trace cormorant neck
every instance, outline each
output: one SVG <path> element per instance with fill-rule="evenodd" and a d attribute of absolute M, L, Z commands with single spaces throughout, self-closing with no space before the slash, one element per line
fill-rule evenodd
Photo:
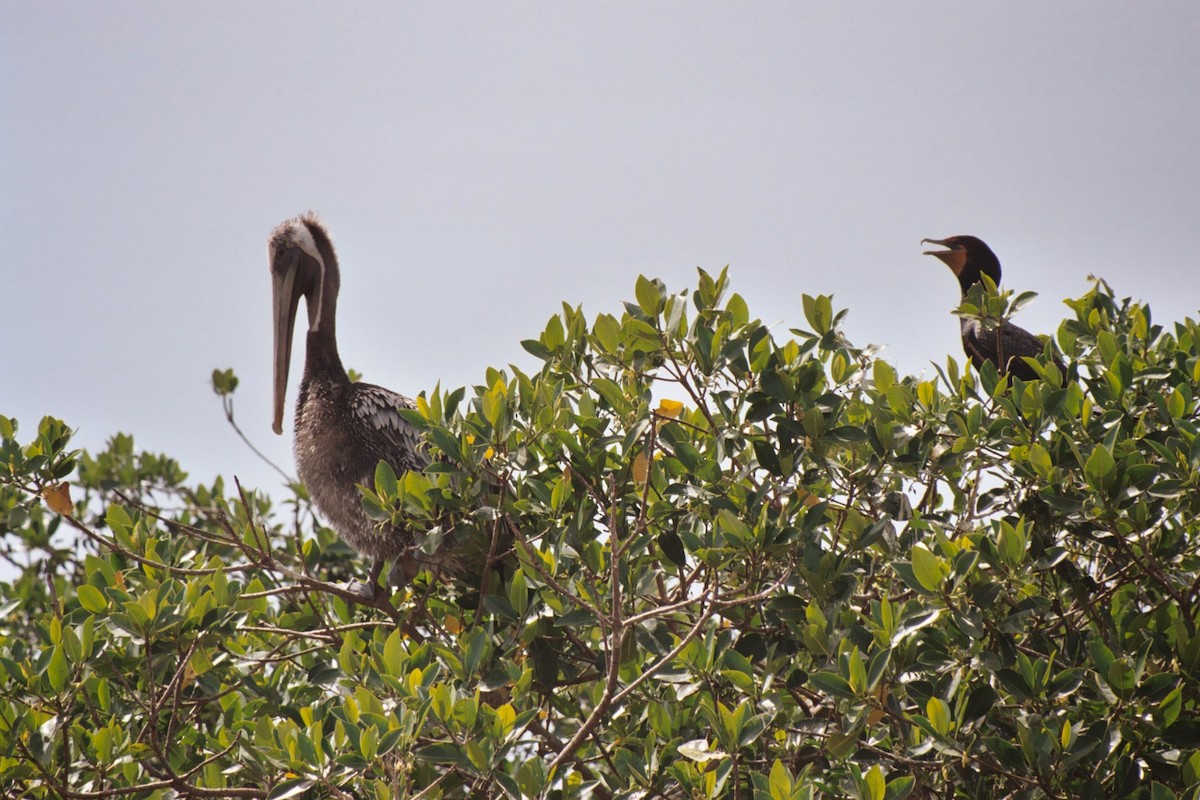
<path fill-rule="evenodd" d="M 961 292 L 964 299 L 966 298 L 969 292 L 970 288 L 981 281 L 979 270 L 967 270 L 965 269 L 957 275 L 958 280 L 960 284 Z"/>
<path fill-rule="evenodd" d="M 957 275 L 964 298 L 972 286 L 983 281 L 981 275 L 987 274 L 998 287 L 1001 279 L 1001 268 L 998 258 L 989 250 L 985 252 L 969 254 L 966 262 Z"/>

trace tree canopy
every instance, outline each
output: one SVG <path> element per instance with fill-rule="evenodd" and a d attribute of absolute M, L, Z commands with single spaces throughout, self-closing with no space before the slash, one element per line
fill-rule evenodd
<path fill-rule="evenodd" d="M 411 415 L 436 459 L 421 473 L 395 474 L 382 464 L 362 501 L 374 516 L 414 526 L 425 548 L 459 546 L 480 569 L 464 581 L 433 582 L 426 573 L 386 603 L 356 604 L 343 583 L 365 567 L 316 516 L 301 485 L 266 493 L 221 480 L 198 486 L 170 456 L 140 452 L 123 433 L 97 454 L 72 450 L 69 425 L 48 417 L 33 430 L 0 416 L 0 552 L 17 576 L 0 586 L 0 791 L 17 798 L 771 798 L 1194 798 L 1200 796 L 1200 634 L 1199 326 L 1190 319 L 1163 328 L 1142 303 L 1118 299 L 1103 281 L 1075 301 L 1054 338 L 1068 369 L 1039 361 L 1040 380 L 1024 382 L 947 360 L 929 379 L 899 375 L 889 363 L 847 341 L 829 296 L 803 297 L 804 326 L 782 335 L 756 319 L 726 278 L 701 272 L 696 288 L 678 293 L 643 277 L 620 313 L 594 316 L 566 304 L 526 346 L 540 369 L 489 369 L 477 387 L 424 393 Z M 1011 310 L 1008 296 L 985 290 L 958 309 L 986 321 Z M 236 377 L 217 371 L 213 385 L 231 410 Z"/>

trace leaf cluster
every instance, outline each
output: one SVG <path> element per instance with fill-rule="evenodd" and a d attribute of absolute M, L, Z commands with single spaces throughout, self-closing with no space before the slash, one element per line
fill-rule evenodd
<path fill-rule="evenodd" d="M 729 291 L 727 274 L 701 273 L 693 291 L 677 292 L 643 277 L 619 315 L 564 306 L 526 346 L 539 368 L 489 369 L 478 386 L 423 394 L 410 414 L 435 458 L 424 472 L 399 475 L 382 464 L 362 501 L 377 520 L 407 525 L 429 552 L 452 547 L 467 567 L 461 580 L 436 582 L 426 573 L 389 601 L 363 606 L 342 585 L 358 569 L 350 551 L 315 516 L 302 486 L 293 482 L 282 502 L 223 482 L 193 487 L 173 459 L 137 452 L 126 435 L 96 455 L 71 451 L 68 427 L 50 418 L 23 444 L 15 421 L 0 417 L 0 522 L 15 580 L 0 587 L 0 788 L 17 797 L 696 797 L 781 798 L 1196 797 L 1200 786 L 1198 691 L 1200 326 L 1188 319 L 1167 330 L 1101 282 L 1075 301 L 1055 338 L 1070 365 L 1029 383 L 947 361 L 932 379 L 905 375 L 845 338 L 830 297 L 803 297 L 804 326 L 780 338 Z M 236 376 L 218 370 L 213 379 L 230 421 Z M 1008 299 L 991 297 L 963 313 L 1007 313 Z"/>

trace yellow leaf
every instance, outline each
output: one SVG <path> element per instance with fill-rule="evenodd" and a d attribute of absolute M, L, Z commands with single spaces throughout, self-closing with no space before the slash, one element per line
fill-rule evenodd
<path fill-rule="evenodd" d="M 882 682 L 873 694 L 874 698 L 879 702 L 879 706 L 872 709 L 868 715 L 868 725 L 877 725 L 885 716 L 885 712 L 883 709 L 886 705 L 889 693 L 888 686 Z"/>
<path fill-rule="evenodd" d="M 494 458 L 495 452 L 493 447 L 489 446 L 484 453 L 484 459 L 489 459 Z"/>
<path fill-rule="evenodd" d="M 796 492 L 795 491 L 797 499 L 801 501 L 805 507 L 810 508 L 820 503 L 821 502 L 820 498 L 801 487 L 797 487 Z"/>
<path fill-rule="evenodd" d="M 41 493 L 48 507 L 57 513 L 63 515 L 70 515 L 73 510 L 73 504 L 70 498 L 69 485 L 65 481 L 57 484 L 44 486 Z"/>
<path fill-rule="evenodd" d="M 669 399 L 662 399 L 656 411 L 657 415 L 673 419 L 679 417 L 682 411 L 684 406 L 682 402 Z"/>
<path fill-rule="evenodd" d="M 633 462 L 632 467 L 632 474 L 635 481 L 639 483 L 645 483 L 647 479 L 649 462 L 644 453 L 638 453 Z"/>
<path fill-rule="evenodd" d="M 451 615 L 447 615 L 444 621 L 444 626 L 447 631 L 452 634 L 456 634 L 462 632 L 462 624 L 458 617 Z"/>
<path fill-rule="evenodd" d="M 923 406 L 927 408 L 931 408 L 933 404 L 936 393 L 935 387 L 933 381 L 924 381 L 919 383 L 917 389 L 918 399 Z"/>

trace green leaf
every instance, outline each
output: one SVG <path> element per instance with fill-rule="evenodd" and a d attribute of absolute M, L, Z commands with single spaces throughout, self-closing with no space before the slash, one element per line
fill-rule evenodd
<path fill-rule="evenodd" d="M 1168 395 L 1166 403 L 1169 415 L 1174 419 L 1178 419 L 1182 417 L 1186 410 L 1186 401 L 1182 393 L 1177 387 Z"/>
<path fill-rule="evenodd" d="M 969 694 L 963 716 L 966 722 L 970 722 L 982 718 L 991 710 L 998 699 L 996 691 L 989 685 L 985 683 L 975 687 Z"/>
<path fill-rule="evenodd" d="M 802 296 L 802 305 L 807 322 L 816 334 L 824 334 L 830 330 L 833 316 L 830 296 L 820 295 L 813 298 L 806 294 Z"/>
<path fill-rule="evenodd" d="M 479 629 L 474 629 L 467 632 L 464 636 L 465 641 L 464 646 L 463 666 L 468 675 L 475 675 L 483 658 L 488 649 L 488 638 L 485 630 Z"/>
<path fill-rule="evenodd" d="M 1037 475 L 1044 480 L 1049 480 L 1053 471 L 1053 465 L 1048 451 L 1040 444 L 1035 442 L 1030 446 L 1028 455 L 1030 463 Z"/>
<path fill-rule="evenodd" d="M 884 800 L 886 789 L 886 781 L 882 771 L 878 764 L 874 764 L 867 772 L 862 781 L 864 800 Z"/>
<path fill-rule="evenodd" d="M 721 509 L 718 513 L 717 519 L 722 530 L 742 542 L 748 541 L 752 535 L 751 530 L 747 524 L 731 511 L 728 509 Z"/>
<path fill-rule="evenodd" d="M 376 492 L 382 500 L 394 499 L 398 492 L 398 481 L 396 473 L 390 464 L 384 460 L 380 460 L 376 466 L 374 477 L 374 484 Z"/>
<path fill-rule="evenodd" d="M 686 318 L 687 304 L 682 296 L 667 297 L 666 313 L 668 319 L 663 329 L 669 334 L 677 337 L 685 335 L 687 327 Z"/>
<path fill-rule="evenodd" d="M 1150 800 L 1177 800 L 1178 796 L 1174 791 L 1165 784 L 1155 781 L 1151 787 Z"/>
<path fill-rule="evenodd" d="M 428 434 L 435 447 L 453 461 L 461 461 L 463 457 L 460 442 L 454 435 L 444 428 L 438 426 L 430 428 Z M 493 398 L 492 402 L 492 410 L 498 410 L 495 406 L 496 402 Z"/>
<path fill-rule="evenodd" d="M 908 796 L 913 790 L 915 786 L 915 778 L 912 776 L 901 776 L 889 782 L 885 794 L 884 800 L 902 800 Z"/>
<path fill-rule="evenodd" d="M 543 762 L 539 759 L 533 758 L 526 761 L 519 766 L 517 772 L 517 781 L 521 792 L 528 797 L 537 797 L 542 795 L 546 779 Z"/>
<path fill-rule="evenodd" d="M 507 593 L 509 601 L 519 619 L 524 617 L 526 611 L 529 603 L 528 594 L 528 590 L 523 570 L 517 569 L 513 575 L 508 587 Z"/>
<path fill-rule="evenodd" d="M 943 578 L 948 571 L 943 561 L 924 546 L 919 544 L 913 547 L 911 553 L 911 562 L 913 573 L 916 579 L 924 589 L 931 593 L 937 593 L 941 586 Z"/>
<path fill-rule="evenodd" d="M 1097 345 L 1106 364 L 1110 363 L 1115 359 L 1119 352 L 1119 346 L 1116 338 L 1111 331 L 1103 330 L 1096 335 Z"/>
<path fill-rule="evenodd" d="M 492 386 L 483 393 L 480 399 L 483 414 L 485 419 L 494 427 L 498 427 L 507 410 L 507 403 L 506 388 L 502 380 L 498 379 Z"/>
<path fill-rule="evenodd" d="M 867 691 L 873 691 L 878 686 L 891 659 L 892 649 L 889 647 L 875 653 L 870 659 L 867 674 L 865 687 Z"/>
<path fill-rule="evenodd" d="M 763 733 L 772 719 L 774 715 L 770 713 L 763 713 L 750 717 L 741 728 L 738 737 L 738 745 L 743 748 L 751 746 Z"/>
<path fill-rule="evenodd" d="M 541 360 L 548 360 L 553 356 L 553 352 L 540 341 L 531 339 L 525 339 L 520 342 L 522 348 L 535 357 Z"/>
<path fill-rule="evenodd" d="M 114 503 L 109 505 L 106 515 L 105 522 L 109 529 L 113 531 L 114 535 L 128 537 L 133 526 L 133 522 L 125 508 Z"/>
<path fill-rule="evenodd" d="M 1136 685 L 1136 676 L 1134 668 L 1123 658 L 1116 660 L 1110 665 L 1106 675 L 1107 682 L 1122 698 L 1132 692 Z"/>
<path fill-rule="evenodd" d="M 730 313 L 733 322 L 735 326 L 745 325 L 749 320 L 749 313 L 747 305 L 744 299 L 739 294 L 734 293 L 727 303 L 726 309 Z"/>
<path fill-rule="evenodd" d="M 593 388 L 619 413 L 623 413 L 629 408 L 630 403 L 623 390 L 616 383 L 609 379 L 605 378 L 596 378 L 592 383 Z"/>
<path fill-rule="evenodd" d="M 87 584 L 82 584 L 77 591 L 77 596 L 83 608 L 92 613 L 99 613 L 106 610 L 108 606 L 107 600 L 103 593 L 94 586 Z"/>
<path fill-rule="evenodd" d="M 219 370 L 214 369 L 212 373 L 212 386 L 216 395 L 223 396 L 233 394 L 237 387 L 238 381 L 233 369 Z"/>
<path fill-rule="evenodd" d="M 926 714 L 934 730 L 940 735 L 946 736 L 950 731 L 952 726 L 952 720 L 949 707 L 944 701 L 937 697 L 930 697 L 926 704 Z"/>
<path fill-rule="evenodd" d="M 69 674 L 69 667 L 64 648 L 60 646 L 54 646 L 52 654 L 47 669 L 47 675 L 52 689 L 56 692 L 61 691 L 66 685 Z"/>
<path fill-rule="evenodd" d="M 1182 686 L 1176 686 L 1159 704 L 1159 710 L 1162 716 L 1163 723 L 1163 727 L 1168 727 L 1172 725 L 1179 716 L 1182 706 Z"/>
<path fill-rule="evenodd" d="M 1200 782 L 1200 751 L 1194 751 L 1182 764 L 1181 770 L 1185 785 L 1192 786 Z"/>
<path fill-rule="evenodd" d="M 866 671 L 863 657 L 856 646 L 847 658 L 848 665 L 849 683 L 852 690 L 856 695 L 861 695 L 865 693 L 867 689 L 867 684 Z"/>
<path fill-rule="evenodd" d="M 998 547 L 1003 562 L 1010 567 L 1017 567 L 1024 558 L 1026 546 L 1026 538 L 1023 531 L 1024 527 L 1023 520 L 1015 527 L 1006 520 L 1001 520 Z"/>
<path fill-rule="evenodd" d="M 648 316 L 652 318 L 657 317 L 665 304 L 665 297 L 660 287 L 656 282 L 639 275 L 635 285 L 635 292 L 639 307 Z"/>
<path fill-rule="evenodd" d="M 926 408 L 933 408 L 937 394 L 935 384 L 931 381 L 921 381 L 917 387 L 917 393 L 919 402 Z"/>
<path fill-rule="evenodd" d="M 405 675 L 406 667 L 402 637 L 398 629 L 390 633 L 384 644 L 384 663 L 387 670 L 386 674 L 397 679 L 401 678 Z"/>
<path fill-rule="evenodd" d="M 369 725 L 363 730 L 359 740 L 359 751 L 364 760 L 369 762 L 375 759 L 378 751 L 379 737 L 378 729 L 373 725 Z"/>
<path fill-rule="evenodd" d="M 873 380 L 876 388 L 879 392 L 886 393 L 895 384 L 896 376 L 894 368 L 888 363 L 881 359 L 876 359 L 873 363 Z"/>
<path fill-rule="evenodd" d="M 1115 479 L 1116 465 L 1111 453 L 1104 445 L 1097 445 L 1093 449 L 1084 466 L 1085 477 L 1090 486 L 1098 491 L 1106 491 L 1112 484 Z"/>
<path fill-rule="evenodd" d="M 274 786 L 267 796 L 267 800 L 285 800 L 302 795 L 315 785 L 315 781 L 310 779 L 302 778 L 294 778 L 285 780 Z"/>
<path fill-rule="evenodd" d="M 823 671 L 813 674 L 809 680 L 820 690 L 832 695 L 846 699 L 851 699 L 856 697 L 849 682 L 839 674 L 827 671 Z"/>
<path fill-rule="evenodd" d="M 678 745 L 677 750 L 684 758 L 701 763 L 716 759 L 722 759 L 728 757 L 725 752 L 712 749 L 706 739 L 694 739 Z"/>
<path fill-rule="evenodd" d="M 788 770 L 779 759 L 775 759 L 770 770 L 768 780 L 768 789 L 772 800 L 790 800 L 794 783 L 792 776 Z"/>
<path fill-rule="evenodd" d="M 548 349 L 553 352 L 561 348 L 565 341 L 565 334 L 561 318 L 557 315 L 553 315 L 548 321 L 542 336 L 543 342 Z"/>
<path fill-rule="evenodd" d="M 828 753 L 836 758 L 848 758 L 858 750 L 858 736 L 854 733 L 833 732 L 827 737 L 825 743 L 825 747 Z"/>
<path fill-rule="evenodd" d="M 620 342 L 620 325 L 616 318 L 609 314 L 599 314 L 593 328 L 593 332 L 602 347 L 606 352 L 615 353 L 619 350 Z"/>

